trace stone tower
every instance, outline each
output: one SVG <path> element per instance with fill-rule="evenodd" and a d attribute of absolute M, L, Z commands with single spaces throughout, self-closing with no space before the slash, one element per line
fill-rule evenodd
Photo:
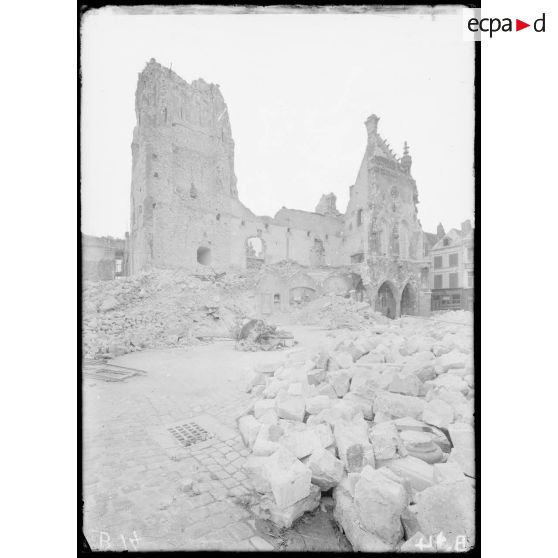
<path fill-rule="evenodd" d="M 136 119 L 132 145 L 131 233 L 130 237 L 131 274 L 152 267 L 169 267 L 194 266 L 201 255 L 208 264 L 212 256 L 226 263 L 229 250 L 227 243 L 227 223 L 231 206 L 238 198 L 234 168 L 234 146 L 227 108 L 218 85 L 208 84 L 201 79 L 188 83 L 171 70 L 151 59 L 138 77 L 135 103 Z"/>

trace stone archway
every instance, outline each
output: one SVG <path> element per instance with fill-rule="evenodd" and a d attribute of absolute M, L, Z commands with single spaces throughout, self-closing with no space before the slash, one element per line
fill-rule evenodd
<path fill-rule="evenodd" d="M 375 305 L 375 310 L 387 317 L 393 319 L 398 317 L 398 312 L 397 295 L 395 287 L 388 281 L 384 281 L 380 286 L 377 293 Z"/>
<path fill-rule="evenodd" d="M 297 306 L 301 306 L 305 305 L 317 296 L 317 286 L 314 280 L 304 272 L 300 271 L 290 277 L 288 284 L 289 286 L 289 304 Z"/>
<path fill-rule="evenodd" d="M 401 299 L 401 315 L 417 315 L 417 298 L 416 291 L 413 286 L 408 282 L 402 292 Z"/>
<path fill-rule="evenodd" d="M 353 284 L 351 275 L 347 273 L 334 272 L 325 279 L 322 284 L 322 289 L 323 293 L 329 295 L 348 296 L 350 291 L 353 287 Z"/>

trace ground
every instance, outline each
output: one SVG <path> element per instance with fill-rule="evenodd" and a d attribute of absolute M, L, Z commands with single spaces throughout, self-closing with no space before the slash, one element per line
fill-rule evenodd
<path fill-rule="evenodd" d="M 242 504 L 242 498 L 249 486 L 241 467 L 248 453 L 236 428 L 236 420 L 252 402 L 244 388 L 253 364 L 283 359 L 282 352 L 236 352 L 233 341 L 222 341 L 203 346 L 136 352 L 114 359 L 110 363 L 145 370 L 147 374 L 130 378 L 122 382 L 105 382 L 84 377 L 83 394 L 83 490 L 84 532 L 92 550 L 159 550 L 210 549 L 250 550 L 299 549 L 293 538 L 277 536 L 265 523 L 255 519 Z M 183 449 L 169 434 L 168 426 L 195 422 L 214 434 L 213 438 Z M 289 327 L 302 347 L 317 350 L 327 337 L 327 331 L 305 326 Z M 335 535 L 318 513 L 315 526 L 293 530 L 306 546 L 305 530 L 309 541 Z M 188 487 L 187 479 L 195 479 L 194 490 Z"/>

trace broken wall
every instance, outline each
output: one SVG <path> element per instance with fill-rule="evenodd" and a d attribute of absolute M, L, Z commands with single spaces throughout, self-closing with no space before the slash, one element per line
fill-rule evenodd
<path fill-rule="evenodd" d="M 335 216 L 282 209 L 275 218 L 257 217 L 238 200 L 234 167 L 234 144 L 226 105 L 218 86 L 199 80 L 189 83 L 152 59 L 139 75 L 136 96 L 137 125 L 134 130 L 132 148 L 131 235 L 131 268 L 133 273 L 150 268 L 196 267 L 199 247 L 211 251 L 211 265 L 246 267 L 246 240 L 253 236 L 260 237 L 265 245 L 265 264 L 290 259 L 308 266 L 313 261 L 325 265 L 335 264 L 341 240 L 337 235 L 340 223 Z M 323 245 L 323 254 L 316 255 L 316 244 Z"/>
<path fill-rule="evenodd" d="M 195 268 L 201 263 L 222 268 L 269 264 L 290 260 L 312 268 L 366 265 L 367 276 L 363 277 L 368 297 L 373 303 L 383 282 L 389 280 L 396 286 L 399 309 L 401 293 L 409 281 L 417 288 L 417 309 L 424 308 L 420 283 L 420 271 L 425 265 L 422 229 L 417 217 L 418 192 L 410 171 L 412 162 L 406 144 L 403 157 L 397 158 L 387 143 L 378 133 L 378 117 L 372 115 L 366 120 L 367 144 L 345 215 L 337 212 L 334 194 L 323 196 L 314 212 L 281 208 L 274 218 L 256 216 L 238 200 L 234 166 L 234 143 L 226 105 L 218 85 L 208 84 L 200 79 L 189 83 L 152 59 L 139 76 L 136 97 L 137 124 L 133 135 L 132 152 L 133 157 L 131 207 L 130 264 L 132 273 L 151 268 Z M 264 246 L 263 257 L 248 262 L 247 242 L 250 237 L 260 238 Z M 200 248 L 204 253 L 203 262 L 197 262 Z"/>

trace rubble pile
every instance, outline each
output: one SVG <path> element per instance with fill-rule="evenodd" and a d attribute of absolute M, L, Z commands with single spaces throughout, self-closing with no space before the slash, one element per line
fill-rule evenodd
<path fill-rule="evenodd" d="M 421 546 L 430 551 L 465 550 L 474 545 L 474 464 L 472 328 L 467 325 L 468 317 L 445 314 L 432 319 L 406 318 L 372 326 L 360 331 L 344 331 L 331 340 L 331 344 L 315 355 L 301 349 L 289 350 L 282 361 L 257 365 L 247 389 L 256 397 L 251 411 L 238 419 L 238 427 L 246 445 L 251 451 L 244 467 L 253 487 L 251 506 L 253 513 L 285 529 L 306 512 L 318 508 L 322 494 L 333 495 L 335 519 L 356 551 L 419 551 Z"/>
<path fill-rule="evenodd" d="M 262 351 L 277 350 L 294 346 L 295 342 L 292 333 L 282 330 L 278 330 L 276 325 L 268 324 L 263 320 L 259 319 L 251 319 L 246 321 L 239 329 L 237 336 L 236 349 L 244 351 Z"/>
<path fill-rule="evenodd" d="M 224 274 L 209 272 L 204 268 L 194 275 L 183 271 L 158 270 L 134 276 L 99 282 L 85 282 L 83 292 L 83 347 L 85 357 L 111 357 L 147 348 L 161 348 L 196 344 L 218 337 L 234 337 L 234 331 L 242 320 L 251 314 L 253 305 L 247 293 L 253 288 L 254 279 L 251 275 L 231 272 Z"/>
<path fill-rule="evenodd" d="M 315 299 L 299 310 L 296 316 L 296 321 L 303 325 L 319 325 L 327 329 L 338 329 L 342 328 L 351 329 L 361 329 L 363 326 L 376 323 L 388 323 L 388 319 L 381 314 L 373 310 L 368 302 L 359 302 L 351 298 L 333 294 L 331 295 L 325 295 Z"/>

